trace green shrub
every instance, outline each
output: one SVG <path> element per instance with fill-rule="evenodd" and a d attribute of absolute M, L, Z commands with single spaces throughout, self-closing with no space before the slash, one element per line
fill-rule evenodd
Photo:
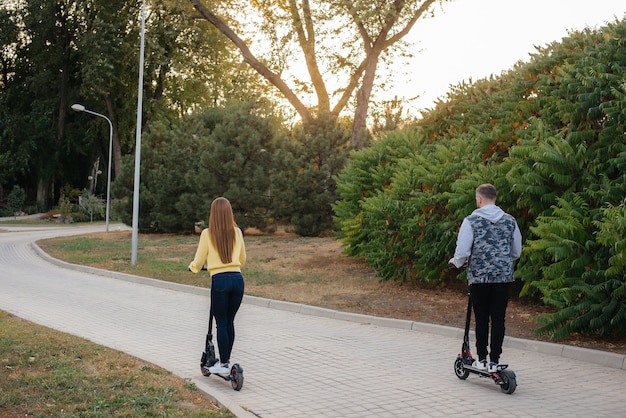
<path fill-rule="evenodd" d="M 537 331 L 559 339 L 576 332 L 608 334 L 625 331 L 626 291 L 624 268 L 624 197 L 626 193 L 626 63 L 626 19 L 596 31 L 588 30 L 571 34 L 560 42 L 539 49 L 529 63 L 519 63 L 509 72 L 470 84 L 463 83 L 450 91 L 446 101 L 440 101 L 417 122 L 417 129 L 394 134 L 365 150 L 353 154 L 350 162 L 338 177 L 338 189 L 342 198 L 334 207 L 339 233 L 349 255 L 365 257 L 384 280 L 446 284 L 445 262 L 454 252 L 456 231 L 462 219 L 475 208 L 473 191 L 480 183 L 491 182 L 498 188 L 498 205 L 517 218 L 525 243 L 515 276 L 523 283 L 522 296 L 542 297 L 543 302 L 557 308 L 558 312 L 543 317 L 544 326 Z M 386 141 L 396 141 L 405 133 L 410 146 L 390 150 Z"/>
<path fill-rule="evenodd" d="M 292 141 L 283 148 L 280 169 L 273 177 L 279 185 L 279 194 L 276 201 L 279 206 L 277 213 L 288 220 L 293 226 L 296 233 L 303 236 L 316 236 L 333 229 L 333 212 L 332 205 L 339 197 L 335 177 L 345 165 L 349 153 L 350 131 L 348 126 L 330 116 L 326 118 L 321 118 L 312 126 L 305 130 L 300 127 L 292 136 Z M 275 178 L 278 173 L 283 179 Z"/>
<path fill-rule="evenodd" d="M 7 200 L 8 205 L 10 209 L 14 212 L 20 212 L 22 211 L 26 196 L 25 190 L 20 187 L 16 185 L 9 194 Z"/>
<path fill-rule="evenodd" d="M 343 242 L 347 254 L 353 256 L 364 256 L 369 251 L 364 248 L 370 241 L 372 231 L 377 229 L 364 224 L 363 214 L 364 210 L 363 205 L 365 201 L 391 186 L 392 177 L 397 169 L 397 162 L 417 151 L 423 142 L 420 136 L 411 130 L 391 132 L 381 140 L 373 142 L 371 146 L 359 151 L 352 152 L 346 166 L 335 178 L 338 193 L 342 198 L 335 202 L 332 207 L 335 215 L 336 237 Z"/>
<path fill-rule="evenodd" d="M 97 196 L 93 195 L 85 190 L 80 200 L 80 212 L 82 215 L 81 219 L 90 221 L 104 219 L 105 215 L 106 207 L 106 201 Z M 72 219 L 76 222 L 80 221 L 77 219 Z"/>
<path fill-rule="evenodd" d="M 172 125 L 155 122 L 143 139 L 139 212 L 139 229 L 143 232 L 192 232 L 196 222 L 207 221 L 212 200 L 219 196 L 225 196 L 231 201 L 237 222 L 243 228 L 255 226 L 263 229 L 271 220 L 272 216 L 264 216 L 268 213 L 270 201 L 265 193 L 270 185 L 269 171 L 272 166 L 275 146 L 276 127 L 272 119 L 263 116 L 263 111 L 253 104 L 239 104 L 224 108 L 211 108 L 201 113 L 186 117 Z M 134 159 L 124 158 L 122 172 L 112 186 L 112 192 L 116 198 L 114 209 L 124 223 L 132 223 Z"/>
<path fill-rule="evenodd" d="M 69 218 L 74 209 L 74 205 L 70 200 L 69 198 L 63 195 L 62 195 L 59 200 L 59 210 L 62 217 L 63 218 Z"/>

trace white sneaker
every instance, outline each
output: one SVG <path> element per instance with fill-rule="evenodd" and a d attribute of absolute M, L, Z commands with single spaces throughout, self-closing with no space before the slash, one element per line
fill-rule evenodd
<path fill-rule="evenodd" d="M 473 364 L 471 365 L 475 368 L 481 370 L 487 370 L 488 367 L 487 364 L 486 360 L 475 360 Z"/>
<path fill-rule="evenodd" d="M 230 374 L 230 368 L 229 364 L 223 364 L 219 362 L 209 368 L 209 372 L 213 373 L 214 374 L 219 374 L 226 375 Z"/>
<path fill-rule="evenodd" d="M 488 371 L 491 373 L 497 372 L 499 364 L 494 362 L 490 362 L 488 367 Z"/>

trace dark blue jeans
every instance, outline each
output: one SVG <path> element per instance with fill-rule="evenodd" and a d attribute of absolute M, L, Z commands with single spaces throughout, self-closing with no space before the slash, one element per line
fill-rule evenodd
<path fill-rule="evenodd" d="M 216 274 L 212 276 L 211 294 L 211 308 L 217 324 L 217 339 L 220 361 L 223 363 L 229 363 L 232 349 L 235 339 L 235 334 L 234 319 L 243 299 L 244 291 L 244 278 L 240 272 L 228 272 Z"/>
<path fill-rule="evenodd" d="M 510 283 L 486 283 L 482 284 L 474 284 L 470 285 L 470 295 L 476 322 L 475 326 L 477 355 L 479 360 L 487 359 L 488 353 L 491 362 L 498 363 L 502 350 L 502 346 L 505 334 L 505 316 L 508 303 Z M 487 349 L 489 333 L 489 324 L 491 320 L 491 339 L 489 353 Z"/>

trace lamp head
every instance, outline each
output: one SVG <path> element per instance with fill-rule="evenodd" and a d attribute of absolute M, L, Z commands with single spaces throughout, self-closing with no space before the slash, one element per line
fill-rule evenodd
<path fill-rule="evenodd" d="M 85 106 L 84 106 L 80 104 L 74 104 L 70 107 L 74 110 L 78 112 L 81 112 L 85 110 Z"/>

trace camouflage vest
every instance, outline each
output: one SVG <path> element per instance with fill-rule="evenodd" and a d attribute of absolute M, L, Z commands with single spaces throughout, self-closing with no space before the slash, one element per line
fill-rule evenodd
<path fill-rule="evenodd" d="M 469 284 L 482 283 L 498 283 L 513 282 L 513 260 L 511 252 L 516 224 L 515 219 L 510 215 L 505 213 L 501 219 L 495 223 L 477 215 L 468 216 L 473 234 L 473 244 L 468 264 L 467 275 Z"/>

